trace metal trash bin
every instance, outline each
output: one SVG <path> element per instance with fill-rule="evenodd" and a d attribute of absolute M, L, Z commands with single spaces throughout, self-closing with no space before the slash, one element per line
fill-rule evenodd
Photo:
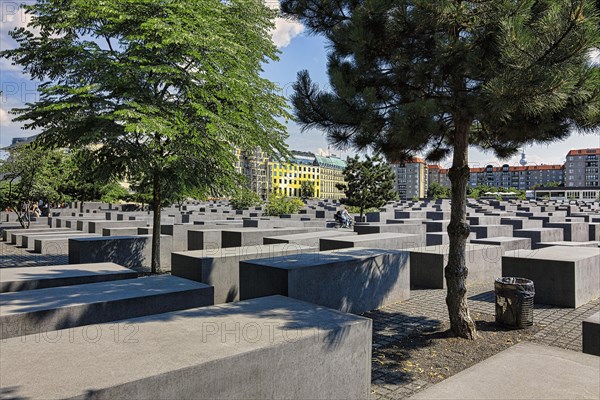
<path fill-rule="evenodd" d="M 533 315 L 535 290 L 533 281 L 524 278 L 512 277 L 502 277 L 495 280 L 495 295 L 496 299 L 495 308 L 495 317 L 496 323 L 507 327 L 520 328 L 525 328 L 533 326 Z"/>

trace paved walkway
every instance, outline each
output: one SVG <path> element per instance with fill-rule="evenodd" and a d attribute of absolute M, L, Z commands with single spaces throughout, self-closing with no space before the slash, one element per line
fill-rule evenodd
<path fill-rule="evenodd" d="M 373 319 L 373 349 L 379 350 L 392 346 L 394 342 L 414 332 L 417 328 L 434 327 L 448 320 L 445 298 L 446 290 L 412 290 L 410 300 L 388 306 L 364 315 Z M 536 304 L 534 312 L 534 321 L 542 329 L 535 335 L 535 342 L 581 352 L 582 341 L 581 322 L 600 310 L 600 298 L 577 309 L 563 308 Z M 404 399 L 432 385 L 424 380 L 414 380 L 410 376 L 387 370 L 374 360 L 372 367 L 372 399 Z M 68 264 L 68 257 L 63 255 L 43 256 L 0 242 L 0 267 L 31 266 Z M 487 286 L 470 287 L 468 292 L 470 309 L 472 313 L 495 315 L 494 300 L 493 283 Z"/>
<path fill-rule="evenodd" d="M 410 334 L 420 327 L 435 326 L 448 321 L 447 310 L 445 302 L 446 290 L 412 290 L 410 300 L 399 303 L 365 314 L 368 317 L 373 319 L 373 350 L 386 348 L 399 339 Z M 536 305 L 534 311 L 534 323 L 542 329 L 535 335 L 534 342 L 582 352 L 582 334 L 581 325 L 582 321 L 600 310 L 600 298 L 576 309 L 565 308 L 543 305 Z M 374 360 L 372 367 L 372 392 L 371 399 L 401 399 L 406 398 L 430 386 L 429 382 L 412 379 L 409 374 L 400 374 L 396 371 L 392 372 L 387 370 Z M 495 299 L 493 283 L 488 286 L 469 287 L 468 292 L 468 301 L 471 313 L 495 315 Z"/>

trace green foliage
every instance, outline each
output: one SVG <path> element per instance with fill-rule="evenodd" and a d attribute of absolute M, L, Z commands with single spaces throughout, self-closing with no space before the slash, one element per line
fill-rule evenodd
<path fill-rule="evenodd" d="M 68 157 L 63 150 L 50 150 L 39 147 L 34 143 L 18 146 L 10 151 L 7 159 L 0 161 L 0 175 L 3 181 L 1 199 L 2 206 L 16 212 L 18 220 L 24 228 L 28 228 L 30 224 L 29 209 L 41 199 L 46 203 L 53 203 L 65 200 L 64 194 L 60 190 L 61 184 L 66 178 L 68 167 Z"/>
<path fill-rule="evenodd" d="M 299 72 L 292 99 L 296 117 L 304 126 L 323 129 L 334 144 L 362 149 L 370 147 L 383 152 L 390 160 L 401 159 L 416 152 L 428 152 L 430 159 L 438 159 L 450 153 L 455 145 L 465 145 L 453 139 L 458 134 L 467 134 L 467 144 L 493 151 L 502 158 L 515 153 L 525 144 L 549 142 L 566 138 L 573 129 L 593 133 L 600 125 L 600 66 L 589 64 L 589 52 L 600 45 L 599 17 L 593 2 L 565 0 L 486 1 L 385 0 L 368 2 L 349 0 L 282 0 L 283 13 L 300 19 L 312 33 L 323 35 L 329 44 L 328 73 L 332 90 L 324 91 L 313 84 L 307 71 Z"/>
<path fill-rule="evenodd" d="M 346 185 L 339 185 L 338 188 L 345 191 L 347 205 L 359 207 L 360 218 L 364 215 L 365 209 L 373 207 L 377 208 L 381 207 L 391 200 L 396 200 L 398 197 L 393 185 L 394 174 L 391 168 L 383 159 L 380 155 L 376 154 L 373 157 L 365 156 L 365 160 L 361 161 L 358 156 L 347 159 L 347 166 L 343 172 Z"/>
<path fill-rule="evenodd" d="M 415 195 L 411 198 L 411 201 L 416 202 L 420 201 L 419 200 L 419 197 Z"/>
<path fill-rule="evenodd" d="M 39 140 L 44 144 L 80 148 L 86 145 L 97 166 L 97 175 L 127 180 L 148 188 L 144 193 L 151 193 L 155 222 L 160 217 L 161 207 L 166 201 L 176 201 L 191 192 L 214 196 L 232 193 L 241 184 L 240 176 L 235 172 L 233 147 L 259 148 L 268 153 L 287 154 L 285 126 L 278 119 L 287 117 L 285 98 L 279 95 L 279 87 L 260 76 L 263 63 L 277 59 L 278 52 L 270 37 L 275 13 L 258 0 L 177 0 L 78 0 L 56 1 L 45 0 L 24 7 L 34 16 L 28 28 L 18 28 L 9 34 L 19 43 L 19 48 L 2 51 L 0 55 L 17 64 L 34 79 L 42 82 L 39 100 L 16 112 L 26 128 L 40 131 Z M 154 229 L 152 269 L 157 270 L 160 229 Z"/>
<path fill-rule="evenodd" d="M 264 211 L 265 215 L 272 216 L 279 216 L 285 214 L 296 214 L 299 210 L 305 206 L 303 201 L 295 197 L 289 197 L 273 195 L 269 197 L 269 198 Z"/>
<path fill-rule="evenodd" d="M 360 207 L 358 206 L 353 206 L 349 205 L 345 207 L 350 214 L 359 214 L 360 212 Z M 375 207 L 371 207 L 363 210 L 363 213 L 376 212 L 380 211 L 378 210 L 380 209 Z"/>
<path fill-rule="evenodd" d="M 492 193 L 498 192 L 499 193 L 515 193 L 518 199 L 526 199 L 526 191 L 513 188 L 509 188 L 497 187 L 485 185 L 479 185 L 473 188 L 468 188 L 467 193 L 468 197 L 478 199 L 486 195 L 484 194 L 489 192 Z M 500 200 L 502 199 L 502 195 L 496 195 L 496 198 Z"/>
<path fill-rule="evenodd" d="M 433 182 L 428 185 L 427 197 L 434 200 L 441 199 L 446 199 L 450 198 L 451 194 L 451 189 L 436 182 Z"/>
<path fill-rule="evenodd" d="M 243 189 L 235 196 L 230 199 L 230 205 L 236 210 L 258 206 L 262 204 L 262 200 L 258 194 L 254 192 L 247 189 Z"/>
<path fill-rule="evenodd" d="M 123 200 L 127 200 L 130 196 L 130 193 L 124 187 L 117 183 L 110 183 L 103 186 L 101 190 L 101 194 L 100 201 L 107 203 L 117 203 Z"/>
<path fill-rule="evenodd" d="M 304 200 L 310 199 L 315 197 L 315 186 L 313 181 L 302 181 L 300 189 L 300 197 Z"/>
<path fill-rule="evenodd" d="M 555 182 L 550 182 L 542 186 L 550 188 L 555 187 L 559 187 L 563 185 L 559 182 L 553 181 Z"/>

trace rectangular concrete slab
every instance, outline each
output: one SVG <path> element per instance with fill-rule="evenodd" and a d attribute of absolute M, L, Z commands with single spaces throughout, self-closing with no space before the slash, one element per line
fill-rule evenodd
<path fill-rule="evenodd" d="M 246 299 L 278 294 L 347 312 L 360 313 L 379 308 L 385 305 L 409 299 L 410 295 L 409 253 L 405 251 L 358 248 L 284 257 L 266 258 L 240 262 L 240 299 Z"/>
<path fill-rule="evenodd" d="M 320 239 L 320 251 L 326 251 L 347 248 L 357 247 L 383 249 L 403 249 L 422 246 L 425 241 L 424 236 L 420 235 L 396 233 L 381 233 L 377 234 L 359 235 L 352 237 L 326 238 Z"/>
<path fill-rule="evenodd" d="M 263 239 L 267 237 L 292 234 L 321 231 L 326 228 L 302 227 L 280 228 L 256 228 L 251 227 L 235 229 L 227 228 L 222 231 L 222 248 L 251 246 L 263 244 Z"/>
<path fill-rule="evenodd" d="M 582 349 L 584 353 L 600 356 L 600 312 L 598 312 L 583 321 L 582 322 Z"/>
<path fill-rule="evenodd" d="M 77 328 L 55 332 L 51 340 L 36 340 L 35 336 L 9 339 L 1 343 L 2 361 L 12 367 L 0 369 L 0 383 L 3 391 L 15 398 L 40 399 L 56 398 L 131 399 L 351 399 L 365 399 L 369 397 L 371 376 L 371 320 L 280 296 L 274 296 L 237 303 L 173 312 L 99 325 L 95 329 Z"/>
<path fill-rule="evenodd" d="M 417 394 L 409 399 L 452 399 L 495 400 L 500 398 L 508 400 L 525 399 L 584 399 L 597 400 L 600 396 L 600 361 L 598 357 L 559 348 L 528 343 L 522 343 L 511 347 Z"/>
<path fill-rule="evenodd" d="M 311 247 L 318 248 L 320 239 L 325 238 L 337 237 L 352 236 L 356 235 L 358 233 L 345 229 L 332 229 L 324 231 L 277 236 L 271 237 L 265 237 L 263 240 L 264 244 L 291 243 Z"/>
<path fill-rule="evenodd" d="M 425 226 L 422 224 L 358 224 L 354 226 L 354 231 L 361 235 L 367 234 L 390 233 L 397 233 L 425 235 Z"/>
<path fill-rule="evenodd" d="M 33 334 L 39 334 L 56 330 L 117 320 L 213 304 L 213 288 L 204 284 L 168 275 L 144 277 L 143 278 L 58 287 L 0 294 L 0 339 Z"/>
<path fill-rule="evenodd" d="M 600 252 L 598 248 L 584 247 L 575 247 L 553 246 L 532 250 L 516 250 L 505 253 L 502 260 L 502 275 L 526 278 L 534 282 L 536 294 L 535 299 L 536 303 L 553 305 L 565 307 L 579 307 L 600 296 Z"/>
<path fill-rule="evenodd" d="M 0 269 L 0 293 L 13 292 L 63 286 L 84 284 L 116 280 L 136 278 L 139 273 L 113 263 L 99 263 L 97 264 L 81 264 L 57 265 L 33 267 L 11 268 Z"/>
<path fill-rule="evenodd" d="M 240 300 L 239 279 L 239 263 L 243 260 L 285 256 L 306 253 L 313 253 L 315 249 L 295 244 L 274 244 L 266 245 L 191 251 L 185 252 L 176 252 L 172 253 L 171 271 L 173 275 L 207 284 L 214 287 L 214 304 L 218 304 Z"/>
<path fill-rule="evenodd" d="M 85 263 L 111 262 L 141 271 L 149 271 L 151 268 L 151 261 L 152 239 L 151 235 L 140 235 L 136 236 L 118 236 L 69 239 L 68 251 L 70 264 Z M 160 262 L 162 271 L 170 271 L 171 267 L 172 237 L 165 235 L 161 235 L 160 248 Z"/>
<path fill-rule="evenodd" d="M 469 242 L 475 244 L 480 244 L 497 246 L 501 246 L 505 251 L 509 251 L 521 249 L 530 250 L 531 248 L 531 240 L 528 238 L 499 237 L 498 237 L 491 237 L 493 238 L 477 239 L 470 239 Z"/>
<path fill-rule="evenodd" d="M 444 275 L 444 268 L 448 263 L 449 245 L 443 246 L 432 246 L 410 249 L 410 280 L 412 286 L 420 288 L 441 289 L 446 288 L 446 281 Z M 499 246 L 467 243 L 466 248 L 466 265 L 469 271 L 467 283 L 470 285 L 489 283 L 493 283 L 495 279 L 502 276 L 502 255 L 505 251 Z"/>

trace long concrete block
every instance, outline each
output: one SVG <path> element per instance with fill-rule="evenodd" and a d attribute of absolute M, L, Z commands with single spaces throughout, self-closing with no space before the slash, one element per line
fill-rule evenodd
<path fill-rule="evenodd" d="M 475 225 L 470 228 L 472 232 L 475 232 L 477 239 L 512 236 L 513 234 L 513 230 L 512 226 L 508 225 Z"/>
<path fill-rule="evenodd" d="M 379 308 L 388 304 L 406 300 L 410 297 L 409 253 L 405 251 L 354 248 L 313 254 L 301 254 L 294 256 L 247 260 L 240 263 L 240 296 L 241 300 L 278 294 L 339 310 L 345 312 L 360 313 Z"/>
<path fill-rule="evenodd" d="M 249 228 L 233 229 L 227 228 L 222 231 L 222 248 L 239 247 L 261 245 L 265 237 L 302 233 L 321 231 L 326 228 L 316 228 L 294 227 L 289 228 Z"/>
<path fill-rule="evenodd" d="M 361 235 L 369 234 L 388 233 L 399 233 L 410 234 L 425 235 L 425 225 L 421 224 L 358 224 L 354 226 L 354 231 Z"/>
<path fill-rule="evenodd" d="M 40 399 L 56 398 L 135 399 L 337 399 L 345 398 L 367 399 L 370 393 L 372 320 L 279 296 L 274 296 L 232 304 L 166 313 L 95 326 L 95 331 L 86 327 L 54 332 L 53 341 L 45 340 L 36 341 L 32 336 L 9 339 L 2 343 L 2 360 L 12 368 L 0 368 L 0 385 L 15 398 Z"/>
<path fill-rule="evenodd" d="M 531 240 L 528 238 L 499 237 L 490 237 L 492 238 L 478 239 L 471 239 L 470 243 L 496 246 L 500 246 L 505 251 L 520 250 L 518 249 L 527 250 L 531 250 Z"/>
<path fill-rule="evenodd" d="M 168 275 L 85 284 L 25 291 L 4 293 L 0 293 L 0 339 L 42 333 L 79 326 L 95 324 L 153 314 L 204 306 L 213 304 L 213 288 L 207 285 Z"/>
<path fill-rule="evenodd" d="M 559 228 L 530 228 L 532 229 L 513 230 L 513 237 L 518 237 L 529 238 L 533 249 L 537 249 L 537 243 L 542 242 L 546 242 L 563 241 L 563 230 Z"/>
<path fill-rule="evenodd" d="M 563 230 L 563 237 L 565 241 L 582 242 L 589 241 L 589 228 L 587 222 L 561 222 L 559 223 L 549 223 L 545 224 L 546 227 L 551 228 L 558 228 Z"/>
<path fill-rule="evenodd" d="M 93 233 L 102 234 L 102 230 L 105 228 L 118 227 L 144 227 L 148 225 L 146 221 L 108 221 L 102 220 L 104 221 L 88 221 L 88 232 Z"/>
<path fill-rule="evenodd" d="M 74 264 L 96 263 L 103 262 L 111 262 L 141 271 L 149 271 L 151 267 L 152 236 L 148 235 L 136 236 L 97 237 L 89 238 L 69 239 L 69 263 Z M 170 271 L 171 267 L 171 259 L 172 237 L 165 235 L 161 235 L 160 257 L 161 267 L 161 271 Z"/>
<path fill-rule="evenodd" d="M 33 243 L 33 252 L 42 255 L 67 255 L 69 252 L 69 240 L 74 239 L 93 238 L 101 236 L 94 234 L 84 234 L 80 232 L 79 234 L 64 235 L 40 236 L 34 238 Z"/>
<path fill-rule="evenodd" d="M 420 235 L 405 234 L 399 233 L 379 233 L 381 234 L 359 235 L 351 237 L 325 238 L 320 239 L 320 251 L 324 251 L 348 248 L 359 247 L 381 249 L 403 249 L 424 246 L 424 236 Z"/>
<path fill-rule="evenodd" d="M 214 286 L 214 303 L 218 304 L 240 300 L 239 277 L 239 263 L 244 260 L 269 257 L 292 256 L 304 253 L 314 253 L 314 249 L 304 246 L 293 244 L 273 244 L 271 245 L 263 245 L 243 247 L 214 249 L 183 252 L 176 252 L 172 253 L 171 271 L 173 275 Z"/>
<path fill-rule="evenodd" d="M 448 262 L 449 246 L 428 246 L 422 248 L 410 249 L 410 278 L 411 286 L 422 288 L 437 289 L 447 288 L 444 273 L 444 269 Z M 495 246 L 470 243 L 466 245 L 466 265 L 469 271 L 467 283 L 470 285 L 488 283 L 493 283 L 495 279 L 502 276 L 502 255 L 504 251 L 501 246 Z"/>
<path fill-rule="evenodd" d="M 600 297 L 600 252 L 598 248 L 582 247 L 573 247 L 568 250 L 561 246 L 553 246 L 530 251 L 524 250 L 517 250 L 504 253 L 502 264 L 502 270 L 503 276 L 514 276 L 526 278 L 532 280 L 535 286 L 535 303 L 577 308 L 599 297 Z"/>
<path fill-rule="evenodd" d="M 543 228 L 543 221 L 539 220 L 531 220 L 525 217 L 507 217 L 505 218 L 501 218 L 500 224 L 505 225 L 512 225 L 514 230 L 518 230 L 536 228 Z"/>
<path fill-rule="evenodd" d="M 597 312 L 590 317 L 582 321 L 582 342 L 583 352 L 589 354 L 600 356 L 600 312 Z"/>
<path fill-rule="evenodd" d="M 113 263 L 101 263 L 97 264 L 79 264 L 59 265 L 32 267 L 8 268 L 0 269 L 0 293 L 49 288 L 54 287 L 74 285 L 135 278 L 139 275 L 136 272 Z"/>
<path fill-rule="evenodd" d="M 34 236 L 39 235 L 70 232 L 75 232 L 67 228 L 50 229 L 44 228 L 29 228 L 31 229 L 8 230 L 7 233 L 7 237 L 6 242 L 21 247 L 27 247 L 28 243 L 27 239 Z"/>
<path fill-rule="evenodd" d="M 277 236 L 271 237 L 265 237 L 263 240 L 264 244 L 270 244 L 287 243 L 300 245 L 315 248 L 319 248 L 319 243 L 321 238 L 327 238 L 351 236 L 355 235 L 358 233 L 345 229 L 332 229 L 324 231 Z"/>
<path fill-rule="evenodd" d="M 447 232 L 430 232 L 426 234 L 426 241 L 425 246 L 436 246 L 447 245 L 450 243 L 449 236 Z M 469 235 L 469 240 L 475 239 L 476 235 L 473 231 Z"/>
<path fill-rule="evenodd" d="M 106 228 L 103 228 L 101 232 L 102 236 L 130 236 L 137 235 L 138 233 L 138 227 L 110 227 Z"/>

